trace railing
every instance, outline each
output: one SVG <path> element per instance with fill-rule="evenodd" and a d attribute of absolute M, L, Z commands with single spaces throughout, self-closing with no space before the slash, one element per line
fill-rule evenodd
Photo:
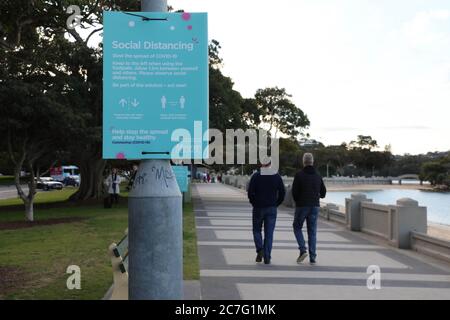
<path fill-rule="evenodd" d="M 450 241 L 435 238 L 423 233 L 412 231 L 411 234 L 411 248 L 416 251 L 430 256 L 450 262 Z"/>
<path fill-rule="evenodd" d="M 324 218 L 328 220 L 340 223 L 346 225 L 347 223 L 347 217 L 345 211 L 343 210 L 338 206 L 334 204 L 330 203 L 321 203 L 320 211 L 320 215 Z"/>
<path fill-rule="evenodd" d="M 392 240 L 392 231 L 391 222 L 392 224 L 391 210 L 390 206 L 378 204 L 367 202 L 362 202 L 361 205 L 361 223 L 360 227 L 361 231 L 374 235 L 381 237 L 387 240 Z"/>
<path fill-rule="evenodd" d="M 334 177 L 332 178 L 323 178 L 325 184 L 328 185 L 337 185 L 335 184 L 344 185 L 358 185 L 362 184 L 379 185 L 385 185 L 392 184 L 392 178 L 374 177 L 369 178 L 363 177 L 356 177 L 352 178 L 348 177 Z"/>

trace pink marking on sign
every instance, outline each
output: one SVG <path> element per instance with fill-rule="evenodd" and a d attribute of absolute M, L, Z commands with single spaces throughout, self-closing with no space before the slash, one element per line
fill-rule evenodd
<path fill-rule="evenodd" d="M 119 152 L 118 154 L 117 152 L 116 159 L 125 159 L 125 154 L 123 152 Z"/>
<path fill-rule="evenodd" d="M 182 15 L 182 19 L 186 21 L 189 21 L 191 18 L 191 14 L 187 12 L 184 12 Z"/>

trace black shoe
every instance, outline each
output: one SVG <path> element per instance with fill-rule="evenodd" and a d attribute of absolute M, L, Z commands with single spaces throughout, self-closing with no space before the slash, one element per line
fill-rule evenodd
<path fill-rule="evenodd" d="M 269 265 L 267 264 L 271 264 L 271 260 L 269 259 L 264 259 L 264 264 Z"/>
<path fill-rule="evenodd" d="M 316 263 L 316 259 L 314 258 L 310 258 L 310 263 L 311 265 L 315 265 Z"/>
<path fill-rule="evenodd" d="M 302 252 L 304 253 L 301 253 L 297 259 L 297 263 L 300 264 L 308 257 L 308 254 L 306 252 Z"/>
<path fill-rule="evenodd" d="M 257 255 L 255 261 L 259 263 L 260 262 L 262 262 L 263 258 L 263 250 L 259 250 L 257 253 Z"/>

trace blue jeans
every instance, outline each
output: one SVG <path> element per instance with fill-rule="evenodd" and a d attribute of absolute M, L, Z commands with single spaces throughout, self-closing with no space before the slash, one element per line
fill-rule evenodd
<path fill-rule="evenodd" d="M 316 255 L 316 241 L 317 225 L 317 221 L 320 207 L 297 207 L 295 212 L 295 216 L 293 224 L 293 228 L 296 239 L 299 246 L 300 253 L 306 253 L 307 249 L 306 248 L 305 241 L 302 230 L 305 220 L 307 224 L 308 244 L 309 248 L 308 249 L 310 258 L 315 259 Z"/>
<path fill-rule="evenodd" d="M 277 207 L 268 207 L 266 208 L 253 208 L 253 236 L 257 252 L 263 249 L 264 253 L 264 260 L 271 260 L 271 254 L 273 239 L 273 235 L 275 227 L 277 214 Z M 262 228 L 264 225 L 264 242 L 262 235 Z"/>

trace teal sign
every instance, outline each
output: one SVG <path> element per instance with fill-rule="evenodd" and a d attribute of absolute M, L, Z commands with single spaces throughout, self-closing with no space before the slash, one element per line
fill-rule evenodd
<path fill-rule="evenodd" d="M 176 177 L 177 182 L 181 192 L 187 192 L 188 190 L 189 178 L 189 174 L 188 167 L 186 166 L 172 166 L 173 171 Z"/>
<path fill-rule="evenodd" d="M 103 58 L 103 159 L 201 159 L 207 147 L 208 140 L 203 138 L 208 128 L 208 55 L 207 13 L 108 12 L 103 13 L 104 27 Z"/>

